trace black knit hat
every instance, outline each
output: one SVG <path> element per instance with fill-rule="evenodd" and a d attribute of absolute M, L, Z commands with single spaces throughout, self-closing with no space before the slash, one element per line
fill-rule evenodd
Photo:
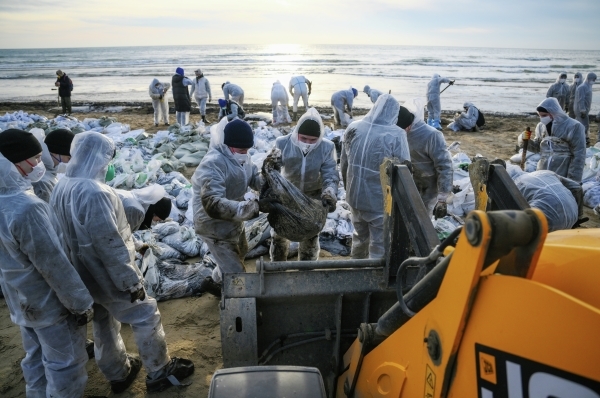
<path fill-rule="evenodd" d="M 224 129 L 224 144 L 230 147 L 244 149 L 253 147 L 254 143 L 254 135 L 253 131 L 251 127 L 248 123 L 244 121 L 239 119 L 235 119 L 227 124 Z"/>
<path fill-rule="evenodd" d="M 75 135 L 71 131 L 64 129 L 58 129 L 49 133 L 46 137 L 44 141 L 48 148 L 49 152 L 60 155 L 70 156 L 70 147 Z"/>
<path fill-rule="evenodd" d="M 320 126 L 318 122 L 314 120 L 310 119 L 306 119 L 299 127 L 298 130 L 298 134 L 306 135 L 307 136 L 320 137 L 321 133 Z"/>
<path fill-rule="evenodd" d="M 17 163 L 33 157 L 41 153 L 43 148 L 34 135 L 29 132 L 17 129 L 9 129 L 0 133 L 0 153 L 8 160 L 12 163 Z"/>
<path fill-rule="evenodd" d="M 546 108 L 542 107 L 543 106 L 539 106 L 535 109 L 539 112 L 549 113 Z"/>
<path fill-rule="evenodd" d="M 164 197 L 156 203 L 149 206 L 145 214 L 145 217 L 139 229 L 149 229 L 152 224 L 153 218 L 155 215 L 162 220 L 164 220 L 169 217 L 172 208 L 171 199 L 167 197 Z"/>
<path fill-rule="evenodd" d="M 397 124 L 400 128 L 405 129 L 413 123 L 414 119 L 414 115 L 406 108 L 402 106 L 400 106 L 400 110 L 399 111 Z"/>

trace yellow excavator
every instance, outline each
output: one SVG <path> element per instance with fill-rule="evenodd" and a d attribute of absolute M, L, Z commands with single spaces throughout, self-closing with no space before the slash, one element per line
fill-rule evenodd
<path fill-rule="evenodd" d="M 358 260 L 272 263 L 260 261 L 256 273 L 226 275 L 221 306 L 221 328 L 224 368 L 214 373 L 208 397 L 374 397 L 600 398 L 600 229 L 578 229 L 549 233 L 545 216 L 538 210 L 529 208 L 501 167 L 474 182 L 477 209 L 468 215 L 463 225 L 440 242 L 434 231 L 407 168 L 388 159 L 382 166 L 387 254 L 383 260 Z M 501 209 L 509 202 L 524 209 Z M 494 201 L 499 210 L 486 212 Z"/>

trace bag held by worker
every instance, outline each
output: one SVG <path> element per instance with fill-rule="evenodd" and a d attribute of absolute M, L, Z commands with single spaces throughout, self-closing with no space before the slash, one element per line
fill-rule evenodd
<path fill-rule="evenodd" d="M 325 223 L 327 215 L 327 210 L 320 201 L 311 199 L 285 178 L 275 169 L 271 158 L 266 158 L 263 170 L 266 181 L 260 196 L 261 199 L 269 198 L 274 200 L 268 215 L 268 221 L 277 234 L 292 241 L 298 242 L 318 235 Z"/>

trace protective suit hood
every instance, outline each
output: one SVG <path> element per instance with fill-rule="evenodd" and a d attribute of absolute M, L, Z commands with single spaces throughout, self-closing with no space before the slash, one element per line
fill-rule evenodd
<path fill-rule="evenodd" d="M 470 102 L 466 102 L 463 104 L 463 108 L 467 108 L 468 109 L 473 106 L 474 106 L 474 104 Z"/>
<path fill-rule="evenodd" d="M 294 145 L 299 146 L 298 135 L 298 131 L 301 125 L 307 120 L 311 120 L 316 121 L 319 125 L 320 131 L 320 135 L 318 139 L 315 144 L 314 148 L 318 147 L 321 142 L 322 142 L 324 134 L 324 125 L 319 113 L 313 106 L 307 110 L 307 112 L 301 116 L 296 126 L 295 126 L 291 136 L 291 140 Z"/>
<path fill-rule="evenodd" d="M 107 167 L 115 152 L 115 145 L 110 139 L 97 132 L 84 132 L 75 136 L 71 148 L 72 157 L 67 166 L 65 176 L 72 178 L 82 178 L 93 179 L 101 182 L 105 181 Z"/>
<path fill-rule="evenodd" d="M 591 72 L 589 72 L 586 77 L 585 82 L 587 83 L 591 83 L 592 81 L 596 81 L 597 77 L 597 75 L 595 73 Z"/>
<path fill-rule="evenodd" d="M 369 85 L 365 85 L 363 91 L 365 93 L 368 95 L 371 89 Z"/>
<path fill-rule="evenodd" d="M 371 124 L 388 126 L 396 124 L 400 107 L 400 104 L 389 94 L 383 94 L 378 99 L 371 110 L 367 114 L 362 121 Z"/>
<path fill-rule="evenodd" d="M 583 82 L 583 78 L 581 73 L 580 72 L 576 72 L 573 77 L 573 84 L 579 85 L 580 84 Z M 575 79 L 578 78 L 580 79 L 579 83 L 576 83 Z"/>
<path fill-rule="evenodd" d="M 559 123 L 569 118 L 567 114 L 563 111 L 557 99 L 555 98 L 547 98 L 541 102 L 538 106 L 546 109 L 552 116 L 555 122 Z"/>
<path fill-rule="evenodd" d="M 402 105 L 412 113 L 415 117 L 413 124 L 415 124 L 424 119 L 424 109 L 426 102 L 426 98 L 420 97 L 415 97 L 417 98 L 412 98 L 408 100 Z"/>
<path fill-rule="evenodd" d="M 0 153 L 0 196 L 11 196 L 25 191 L 32 188 L 31 182 L 24 178 L 19 172 L 15 165 L 9 161 Z"/>
<path fill-rule="evenodd" d="M 555 82 L 556 83 L 560 83 L 561 75 L 567 75 L 567 73 L 565 72 L 561 72 L 558 76 Z"/>

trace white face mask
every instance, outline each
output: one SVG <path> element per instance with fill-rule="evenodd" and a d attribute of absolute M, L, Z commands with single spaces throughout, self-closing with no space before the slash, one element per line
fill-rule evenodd
<path fill-rule="evenodd" d="M 580 77 L 579 79 L 578 77 L 574 79 L 575 84 L 576 83 L 579 83 L 580 81 Z"/>
<path fill-rule="evenodd" d="M 563 84 L 566 82 L 566 79 L 562 78 L 564 79 L 560 79 L 559 81 L 562 85 Z"/>
<path fill-rule="evenodd" d="M 24 177 L 28 180 L 32 182 L 38 182 L 44 175 L 46 171 L 45 164 L 44 166 L 43 162 L 39 162 L 33 169 L 31 172 Z"/>
<path fill-rule="evenodd" d="M 548 125 L 552 120 L 550 116 L 546 116 L 544 117 L 540 117 L 540 122 L 545 125 Z"/>
<path fill-rule="evenodd" d="M 56 167 L 56 173 L 61 174 L 62 174 L 66 173 L 67 163 L 60 162 Z"/>
<path fill-rule="evenodd" d="M 247 161 L 248 159 L 248 154 L 233 153 L 234 158 L 237 160 L 240 165 L 244 165 Z"/>
<path fill-rule="evenodd" d="M 300 142 L 298 143 L 301 150 L 305 155 L 307 154 L 315 147 L 316 143 L 312 144 L 310 144 L 306 143 Z"/>

